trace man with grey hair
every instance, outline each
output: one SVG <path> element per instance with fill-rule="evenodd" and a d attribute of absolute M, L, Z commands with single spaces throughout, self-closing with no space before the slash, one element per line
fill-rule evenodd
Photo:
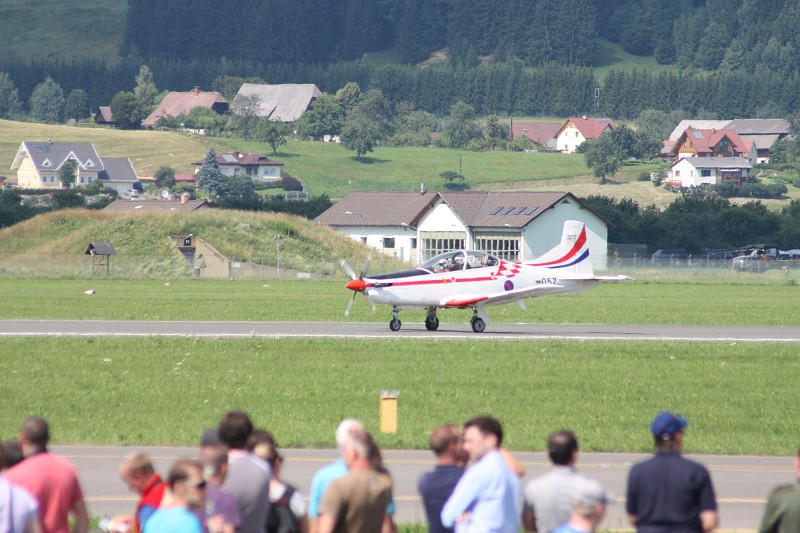
<path fill-rule="evenodd" d="M 552 533 L 594 533 L 604 517 L 607 504 L 613 503 L 613 499 L 604 489 L 600 483 L 592 479 L 581 477 L 574 485 L 571 498 L 572 510 L 569 520 L 562 525 L 554 529 Z"/>
<path fill-rule="evenodd" d="M 345 419 L 338 425 L 335 433 L 336 445 L 340 456 L 338 460 L 320 469 L 313 477 L 309 496 L 308 513 L 310 521 L 310 533 L 316 533 L 316 522 L 319 516 L 319 509 L 326 490 L 330 482 L 348 474 L 348 468 L 343 456 L 345 446 L 351 435 L 364 432 L 365 428 L 359 420 L 353 419 Z M 394 514 L 394 502 L 390 500 L 386 510 L 387 517 Z"/>
<path fill-rule="evenodd" d="M 47 447 L 50 437 L 48 424 L 42 417 L 33 415 L 25 419 L 21 425 L 18 439 L 25 459 L 6 472 L 5 476 L 8 481 L 27 490 L 38 501 L 42 528 L 45 533 L 86 533 L 88 529 L 88 514 L 75 468 L 69 461 L 48 451 Z M 69 525 L 69 516 L 75 521 L 71 531 Z"/>
<path fill-rule="evenodd" d="M 347 533 L 351 532 L 368 533 L 379 533 L 386 530 L 385 511 L 392 495 L 392 480 L 381 464 L 380 453 L 374 439 L 367 431 L 361 430 L 350 434 L 346 441 L 342 455 L 348 469 L 348 474 L 331 481 L 324 495 L 319 511 L 317 529 L 318 533 Z"/>

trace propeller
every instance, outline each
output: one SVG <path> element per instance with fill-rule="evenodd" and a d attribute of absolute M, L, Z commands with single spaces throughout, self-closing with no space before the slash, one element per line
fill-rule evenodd
<path fill-rule="evenodd" d="M 349 316 L 354 301 L 358 293 L 364 294 L 364 291 L 366 284 L 363 279 L 367 274 L 371 258 L 368 257 L 359 275 L 357 276 L 351 266 L 343 259 L 340 262 L 341 267 L 348 275 L 352 280 L 346 284 L 347 289 L 354 291 L 353 296 L 346 306 L 345 312 L 345 316 Z M 375 306 L 371 304 L 373 311 L 375 311 Z"/>

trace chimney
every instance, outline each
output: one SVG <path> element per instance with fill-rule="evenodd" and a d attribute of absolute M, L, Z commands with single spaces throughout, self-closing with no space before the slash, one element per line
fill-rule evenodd
<path fill-rule="evenodd" d="M 200 91 L 200 87 L 198 86 L 194 86 L 194 95 L 197 96 L 199 95 Z"/>
<path fill-rule="evenodd" d="M 183 205 L 189 202 L 189 194 L 187 193 L 183 193 L 180 197 L 180 204 Z"/>

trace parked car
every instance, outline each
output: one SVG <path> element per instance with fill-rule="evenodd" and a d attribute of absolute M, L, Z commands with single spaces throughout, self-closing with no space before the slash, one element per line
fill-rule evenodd
<path fill-rule="evenodd" d="M 685 266 L 689 257 L 687 250 L 682 248 L 667 248 L 656 250 L 652 256 L 651 261 L 654 266 Z"/>

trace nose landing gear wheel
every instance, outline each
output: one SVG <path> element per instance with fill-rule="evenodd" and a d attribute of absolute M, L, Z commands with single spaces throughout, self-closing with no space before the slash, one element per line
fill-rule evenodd
<path fill-rule="evenodd" d="M 401 322 L 398 318 L 394 318 L 390 321 L 389 326 L 391 331 L 399 331 L 401 327 Z"/>
<path fill-rule="evenodd" d="M 430 317 L 426 317 L 425 322 L 426 329 L 430 331 L 434 331 L 438 329 L 439 325 L 439 321 L 438 317 L 434 316 Z"/>
<path fill-rule="evenodd" d="M 485 329 L 486 325 L 484 320 L 478 317 L 474 317 L 471 321 L 472 330 L 476 333 L 482 333 Z"/>

